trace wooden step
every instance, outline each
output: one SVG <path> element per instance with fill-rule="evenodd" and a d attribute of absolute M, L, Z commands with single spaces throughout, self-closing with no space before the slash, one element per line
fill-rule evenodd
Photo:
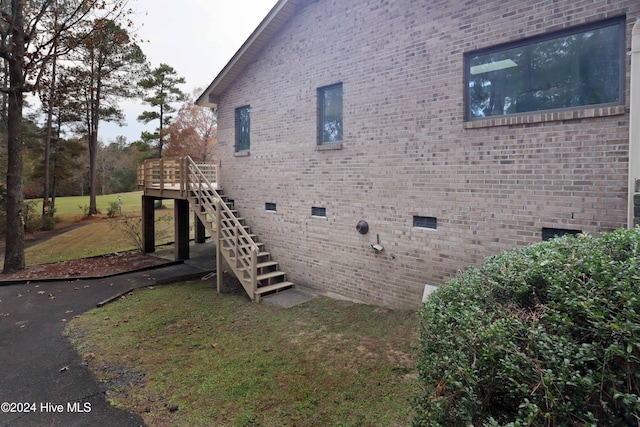
<path fill-rule="evenodd" d="M 259 259 L 256 267 L 256 273 L 259 275 L 264 274 L 278 270 L 278 262 L 276 261 L 271 260 L 270 257 L 263 260 Z"/>
<path fill-rule="evenodd" d="M 257 281 L 259 282 L 263 280 L 269 280 L 278 277 L 282 276 L 283 277 L 285 276 L 285 272 L 279 271 L 273 271 L 275 272 L 270 272 L 262 274 L 257 276 Z"/>
<path fill-rule="evenodd" d="M 265 268 L 273 267 L 278 265 L 278 262 L 274 261 L 266 261 L 264 262 L 258 263 L 257 266 L 258 269 Z"/>
<path fill-rule="evenodd" d="M 293 287 L 294 283 L 288 281 L 284 281 L 284 282 L 277 283 L 272 285 L 260 287 L 256 289 L 255 294 L 260 295 L 279 290 L 286 288 Z"/>
<path fill-rule="evenodd" d="M 191 187 L 189 201 L 193 209 L 207 229 L 212 230 L 216 227 L 216 221 L 220 222 L 221 228 L 218 232 L 219 243 L 222 254 L 241 280 L 250 280 L 250 267 L 246 265 L 248 252 L 257 246 L 258 250 L 257 275 L 254 279 L 259 286 L 254 295 L 254 301 L 259 302 L 260 296 L 293 287 L 293 283 L 286 280 L 286 273 L 277 270 L 279 263 L 271 259 L 271 253 L 265 250 L 264 244 L 258 241 L 258 235 L 251 232 L 250 226 L 246 225 L 245 219 L 239 216 L 239 212 L 235 207 L 235 201 L 223 193 L 222 189 L 218 188 L 214 190 L 205 186 Z M 219 200 L 226 205 L 220 209 L 215 209 Z M 237 265 L 239 253 L 243 254 L 241 266 Z M 201 175 L 189 175 L 195 180 L 202 180 Z M 237 223 L 242 227 L 243 231 L 236 230 Z M 247 242 L 247 235 L 252 240 Z"/>

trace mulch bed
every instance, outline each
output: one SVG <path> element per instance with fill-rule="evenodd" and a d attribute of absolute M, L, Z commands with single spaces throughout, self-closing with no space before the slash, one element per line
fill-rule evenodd
<path fill-rule="evenodd" d="M 98 277 L 106 276 L 165 264 L 169 261 L 140 253 L 136 251 L 130 251 L 110 254 L 87 258 L 63 261 L 47 264 L 28 266 L 23 270 L 12 274 L 0 274 L 0 281 L 32 280 L 58 278 L 64 279 L 69 278 Z"/>

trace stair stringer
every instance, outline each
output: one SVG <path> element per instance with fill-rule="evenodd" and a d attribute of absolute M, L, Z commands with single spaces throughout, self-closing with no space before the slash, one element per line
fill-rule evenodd
<path fill-rule="evenodd" d="M 233 209 L 233 202 L 229 202 L 225 196 L 201 173 L 197 165 L 191 161 L 188 166 L 188 176 L 189 182 L 187 199 L 191 208 L 212 236 L 216 236 L 218 251 L 225 260 L 249 296 L 253 301 L 258 302 L 262 295 L 293 287 L 294 284 L 286 280 L 286 274 L 278 269 L 278 263 L 271 259 L 271 254 L 264 250 L 264 246 L 245 224 L 245 220 L 237 216 L 237 211 Z"/>

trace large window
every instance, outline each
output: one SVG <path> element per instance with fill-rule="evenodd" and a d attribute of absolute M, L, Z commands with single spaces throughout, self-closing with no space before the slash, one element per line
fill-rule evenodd
<path fill-rule="evenodd" d="M 337 143 L 342 142 L 343 136 L 343 100 L 342 83 L 335 85 L 324 87 L 318 89 L 318 106 L 319 112 L 318 125 L 319 127 L 318 132 L 319 144 Z"/>
<path fill-rule="evenodd" d="M 250 149 L 250 109 L 249 105 L 244 107 L 238 108 L 235 111 L 236 137 L 235 152 L 247 151 Z"/>
<path fill-rule="evenodd" d="M 465 54 L 466 82 L 466 118 L 470 120 L 487 117 L 548 110 L 607 104 L 619 104 L 623 102 L 624 79 L 624 17 L 556 33 L 471 53 Z"/>

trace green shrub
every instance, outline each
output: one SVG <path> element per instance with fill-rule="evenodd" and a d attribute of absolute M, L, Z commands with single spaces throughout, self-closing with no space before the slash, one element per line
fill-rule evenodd
<path fill-rule="evenodd" d="M 630 231 L 619 230 L 596 239 L 588 235 L 568 236 L 506 252 L 487 259 L 481 266 L 463 272 L 439 288 L 422 307 L 418 367 L 423 393 L 414 400 L 415 426 L 639 426 L 640 419 L 640 227 Z"/>
<path fill-rule="evenodd" d="M 39 209 L 40 200 L 26 200 L 24 204 L 23 216 L 24 220 L 25 232 L 31 232 L 53 230 L 56 224 L 55 209 L 49 209 L 43 216 Z"/>
<path fill-rule="evenodd" d="M 40 222 L 41 224 L 39 230 L 42 231 L 52 230 L 54 229 L 57 222 L 57 218 L 55 216 L 55 209 L 48 209 L 50 210 L 46 212 L 46 214 L 41 217 Z"/>
<path fill-rule="evenodd" d="M 109 207 L 107 210 L 107 214 L 108 218 L 114 218 L 121 214 L 121 203 L 117 201 L 113 201 L 109 202 Z"/>
<path fill-rule="evenodd" d="M 90 209 L 89 205 L 84 204 L 86 205 L 82 206 L 84 205 L 78 205 L 78 208 L 83 211 L 83 215 L 84 217 L 88 217 L 89 215 Z"/>

